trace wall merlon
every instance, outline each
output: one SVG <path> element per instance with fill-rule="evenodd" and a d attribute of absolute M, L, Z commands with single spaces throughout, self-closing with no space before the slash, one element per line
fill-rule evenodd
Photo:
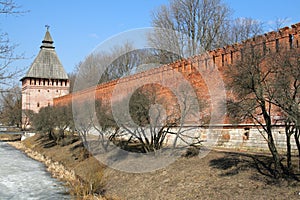
<path fill-rule="evenodd" d="M 265 37 L 267 42 L 270 41 L 271 41 L 275 40 L 276 36 L 276 32 L 274 31 L 264 34 Z"/>
<path fill-rule="evenodd" d="M 223 47 L 221 48 L 217 48 L 215 52 L 217 56 L 218 55 L 221 55 L 223 52 L 224 48 Z"/>
<path fill-rule="evenodd" d="M 295 24 L 291 25 L 293 26 L 296 26 L 298 29 L 299 31 L 300 26 L 300 22 Z"/>
<path fill-rule="evenodd" d="M 230 54 L 233 50 L 234 52 L 234 48 L 233 45 L 229 45 L 225 47 L 224 50 L 225 54 Z"/>
<path fill-rule="evenodd" d="M 221 69 L 220 67 L 226 67 L 227 64 L 232 64 L 237 60 L 241 59 L 241 50 L 248 45 L 263 50 L 263 49 L 267 52 L 274 52 L 281 48 L 300 48 L 300 22 L 289 27 L 282 28 L 277 32 L 273 31 L 268 33 L 262 34 L 239 43 L 208 51 L 204 53 L 190 57 L 186 59 L 184 58 L 175 62 L 158 66 L 155 68 L 116 80 L 111 81 L 97 86 L 96 89 L 97 96 L 104 98 L 109 98 L 116 84 L 121 84 L 128 85 L 128 90 L 131 90 L 136 81 L 146 79 L 162 79 L 162 77 L 168 76 L 168 82 L 173 77 L 169 77 L 172 71 L 176 72 L 180 72 L 185 76 L 191 76 L 192 81 L 199 87 L 203 86 L 197 74 L 199 70 L 203 70 L 210 66 L 215 66 Z M 70 101 L 70 95 L 53 100 L 56 102 Z M 91 89 L 87 89 L 74 94 L 79 96 L 92 91 Z M 121 95 L 125 95 L 126 91 Z"/>
<path fill-rule="evenodd" d="M 260 44 L 264 42 L 265 40 L 265 39 L 264 35 L 259 35 L 255 37 L 252 39 L 256 42 L 254 43 L 259 43 Z"/>
<path fill-rule="evenodd" d="M 291 31 L 292 30 L 288 27 L 284 27 L 284 28 L 279 29 L 280 36 L 283 37 L 288 37 Z"/>
<path fill-rule="evenodd" d="M 255 43 L 253 40 L 253 38 L 249 38 L 249 39 L 243 41 L 242 43 L 245 45 L 251 45 Z"/>

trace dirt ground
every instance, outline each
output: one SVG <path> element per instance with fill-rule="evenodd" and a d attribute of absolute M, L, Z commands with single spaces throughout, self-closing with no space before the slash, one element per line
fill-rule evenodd
<path fill-rule="evenodd" d="M 269 176 L 269 171 L 262 166 L 269 160 L 269 157 L 247 153 L 233 152 L 211 151 L 207 156 L 201 159 L 197 157 L 189 158 L 180 158 L 166 168 L 151 173 L 137 174 L 130 174 L 108 169 L 106 171 L 106 195 L 115 194 L 123 199 L 257 199 L 300 199 L 300 185 L 299 181 L 283 179 L 276 181 Z"/>
<path fill-rule="evenodd" d="M 104 166 L 91 156 L 89 158 L 79 141 L 66 146 L 53 145 L 55 144 L 47 139 L 35 136 L 23 142 L 27 146 L 66 166 L 69 170 L 74 170 L 76 174 L 86 179 L 99 180 L 94 178 L 96 173 L 101 172 L 99 176 L 102 182 L 97 185 L 101 188 L 101 193 L 109 199 L 196 199 L 300 199 L 300 182 L 294 179 L 296 178 L 300 179 L 300 170 L 295 166 L 295 178 L 283 178 L 279 180 L 275 180 L 271 177 L 270 170 L 270 156 L 251 152 L 245 152 L 217 150 L 212 150 L 205 158 L 193 157 L 189 158 L 181 157 L 167 167 L 156 171 L 145 173 L 128 173 L 115 170 Z M 295 165 L 298 158 L 294 157 Z"/>

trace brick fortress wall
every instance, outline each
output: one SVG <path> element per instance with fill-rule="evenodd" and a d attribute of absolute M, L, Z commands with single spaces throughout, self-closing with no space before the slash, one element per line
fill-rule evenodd
<path fill-rule="evenodd" d="M 211 91 L 211 88 L 216 89 L 220 86 L 217 85 L 219 80 L 214 80 L 218 77 L 213 73 L 217 71 L 224 79 L 223 73 L 226 65 L 231 64 L 240 59 L 243 49 L 247 45 L 251 45 L 256 48 L 260 48 L 262 51 L 269 52 L 276 52 L 283 48 L 300 48 L 300 23 L 291 26 L 280 29 L 278 32 L 273 31 L 247 40 L 240 43 L 213 50 L 203 54 L 198 55 L 154 68 L 149 70 L 116 80 L 115 80 L 102 84 L 87 89 L 54 99 L 54 105 L 65 105 L 72 102 L 72 98 L 77 101 L 84 101 L 88 98 L 93 98 L 100 99 L 106 102 L 117 98 L 121 99 L 125 96 L 134 91 L 139 87 L 143 85 L 154 83 L 160 84 L 170 89 L 178 87 L 182 78 L 189 81 L 199 98 L 209 99 L 214 93 L 218 94 L 218 91 Z M 167 90 L 161 92 L 164 93 L 168 93 Z"/>
<path fill-rule="evenodd" d="M 168 105 L 172 107 L 176 105 L 176 101 L 180 101 L 177 95 L 172 96 L 172 90 L 179 87 L 181 80 L 187 80 L 194 90 L 199 99 L 209 99 L 209 106 L 200 118 L 206 116 L 217 104 L 218 98 L 211 98 L 215 96 L 218 97 L 221 92 L 220 89 L 224 89 L 220 83 L 220 78 L 224 79 L 224 70 L 228 64 L 232 64 L 241 58 L 244 48 L 249 45 L 258 48 L 266 53 L 279 51 L 285 48 L 300 48 L 300 23 L 280 29 L 278 32 L 273 31 L 247 40 L 241 43 L 228 46 L 207 52 L 207 53 L 198 55 L 172 63 L 160 66 L 156 68 L 102 84 L 87 89 L 54 99 L 54 105 L 64 105 L 72 103 L 72 99 L 77 102 L 84 102 L 88 99 L 100 99 L 104 102 L 108 103 L 119 100 L 134 92 L 138 88 L 145 85 L 154 84 L 159 84 L 163 86 L 159 94 L 168 96 L 173 102 Z M 256 128 L 246 125 L 241 125 L 237 127 L 231 127 L 229 121 L 225 119 L 222 127 L 214 128 L 215 135 L 219 138 L 217 146 L 235 148 L 257 148 L 267 149 L 266 142 Z M 285 137 L 283 129 L 276 127 L 274 131 L 276 142 L 283 151 L 285 148 Z M 209 130 L 205 130 L 201 129 L 196 132 L 200 132 L 202 139 L 206 139 Z M 248 139 L 244 141 L 245 132 L 248 132 Z M 295 143 L 292 140 L 292 149 L 296 149 Z M 225 133 L 226 140 L 223 139 Z"/>

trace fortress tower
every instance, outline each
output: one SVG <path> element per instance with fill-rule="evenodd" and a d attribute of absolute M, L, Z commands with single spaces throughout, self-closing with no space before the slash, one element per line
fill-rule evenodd
<path fill-rule="evenodd" d="M 58 57 L 54 47 L 52 38 L 49 31 L 49 26 L 48 26 L 38 54 L 24 77 L 21 79 L 22 83 L 22 116 L 23 124 L 27 117 L 26 114 L 28 110 L 30 110 L 36 113 L 40 110 L 40 108 L 53 105 L 53 98 L 60 97 L 69 94 L 69 82 L 68 77 Z"/>

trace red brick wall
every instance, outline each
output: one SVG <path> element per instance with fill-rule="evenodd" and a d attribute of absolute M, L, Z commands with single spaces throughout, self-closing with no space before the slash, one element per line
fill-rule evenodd
<path fill-rule="evenodd" d="M 101 99 L 108 103 L 112 98 L 117 98 L 121 99 L 129 93 L 134 91 L 141 85 L 152 83 L 158 83 L 164 85 L 168 88 L 176 88 L 182 79 L 186 79 L 194 89 L 199 99 L 203 98 L 212 101 L 209 95 L 214 96 L 218 96 L 218 90 L 214 88 L 221 88 L 219 81 L 215 78 L 220 78 L 215 73 L 220 71 L 221 78 L 224 78 L 222 74 L 227 64 L 231 64 L 241 58 L 241 49 L 250 44 L 259 49 L 272 52 L 276 52 L 276 46 L 281 49 L 284 48 L 300 48 L 300 23 L 288 27 L 283 28 L 276 32 L 270 32 L 247 40 L 240 43 L 210 51 L 206 54 L 197 55 L 192 57 L 169 64 L 163 65 L 153 69 L 106 83 L 101 84 L 96 87 L 91 88 L 54 99 L 54 105 L 64 105 L 72 102 L 72 98 L 77 101 L 84 101 L 88 98 L 92 98 Z M 209 112 L 215 104 L 210 101 L 210 107 L 206 110 Z M 168 97 L 168 92 L 162 90 L 162 94 L 166 94 Z M 116 94 L 113 93 L 115 89 Z M 213 91 L 210 90 L 214 87 Z"/>

